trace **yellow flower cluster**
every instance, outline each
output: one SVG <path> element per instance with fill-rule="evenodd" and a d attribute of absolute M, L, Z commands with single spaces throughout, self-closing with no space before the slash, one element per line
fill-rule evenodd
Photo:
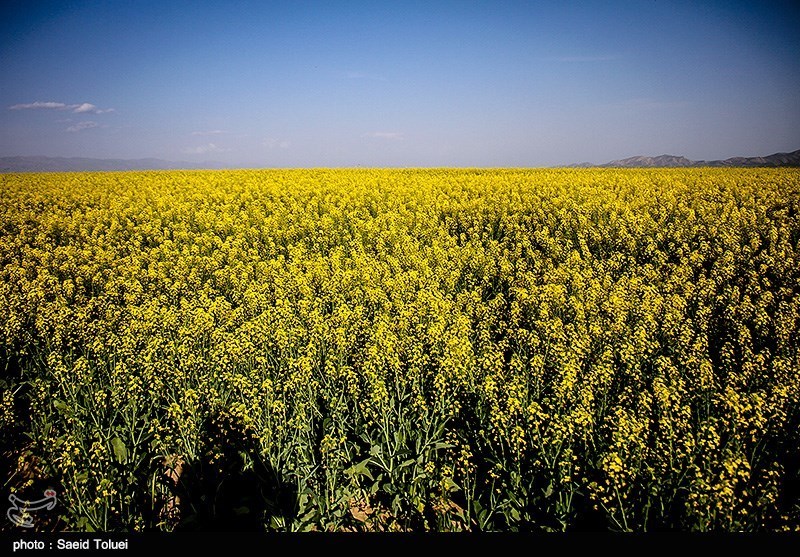
<path fill-rule="evenodd" d="M 76 529 L 170 529 L 188 522 L 221 527 L 234 518 L 265 528 L 302 529 L 647 529 L 746 530 L 800 528 L 797 488 L 800 406 L 800 171 L 780 169 L 606 170 L 552 169 L 312 170 L 12 174 L 0 175 L 0 417 L 4 445 L 25 438 L 46 479 L 58 482 L 65 523 Z"/>

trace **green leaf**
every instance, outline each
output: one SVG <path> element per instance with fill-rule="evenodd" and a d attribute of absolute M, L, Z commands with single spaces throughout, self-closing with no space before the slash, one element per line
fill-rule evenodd
<path fill-rule="evenodd" d="M 397 468 L 398 470 L 409 466 L 415 463 L 417 461 L 414 459 L 409 459 L 400 464 Z"/>
<path fill-rule="evenodd" d="M 367 476 L 370 480 L 374 480 L 374 478 L 368 467 L 370 460 L 369 458 L 363 460 L 357 464 L 345 470 L 345 474 L 353 477 L 360 476 Z"/>
<path fill-rule="evenodd" d="M 460 489 L 460 487 L 452 478 L 448 477 L 447 477 L 445 478 L 444 479 L 444 485 L 447 491 L 452 492 L 452 491 L 456 491 Z"/>
<path fill-rule="evenodd" d="M 94 532 L 95 530 L 88 518 L 89 517 L 81 516 L 76 522 L 77 527 L 79 531 Z"/>
<path fill-rule="evenodd" d="M 452 444 L 443 442 L 438 442 L 434 444 L 434 450 L 435 450 L 447 449 L 455 447 Z"/>
<path fill-rule="evenodd" d="M 114 437 L 111 441 L 112 446 L 117 462 L 122 463 L 126 462 L 128 457 L 128 452 L 126 447 L 123 441 L 118 437 Z"/>
<path fill-rule="evenodd" d="M 54 400 L 53 405 L 57 411 L 63 414 L 68 414 L 69 409 L 67 404 L 63 401 L 59 400 Z"/>

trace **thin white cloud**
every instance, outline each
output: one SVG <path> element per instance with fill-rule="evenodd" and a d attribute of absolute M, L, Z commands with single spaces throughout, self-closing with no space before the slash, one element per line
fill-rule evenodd
<path fill-rule="evenodd" d="M 207 131 L 195 131 L 190 134 L 193 136 L 205 136 L 222 135 L 230 133 L 224 130 L 209 130 Z"/>
<path fill-rule="evenodd" d="M 211 153 L 223 153 L 232 151 L 228 148 L 223 148 L 218 146 L 213 143 L 209 143 L 207 144 L 194 147 L 189 147 L 182 149 L 182 153 L 186 154 L 195 155 L 201 155 Z"/>
<path fill-rule="evenodd" d="M 287 149 L 291 146 L 291 142 L 287 140 L 281 140 L 272 138 L 268 138 L 261 143 L 269 149 Z"/>
<path fill-rule="evenodd" d="M 82 103 L 72 110 L 75 113 L 93 113 L 97 111 L 97 107 L 90 103 Z"/>
<path fill-rule="evenodd" d="M 38 101 L 33 103 L 17 104 L 7 107 L 11 110 L 41 109 L 53 109 L 62 110 L 67 108 L 67 104 L 56 102 L 42 102 Z"/>
<path fill-rule="evenodd" d="M 102 109 L 91 103 L 68 104 L 59 102 L 49 101 L 47 102 L 38 101 L 31 103 L 27 103 L 17 104 L 7 107 L 11 110 L 26 110 L 37 109 L 60 110 L 68 110 L 74 113 L 83 114 L 101 114 L 116 111 L 112 108 Z"/>
<path fill-rule="evenodd" d="M 403 140 L 405 135 L 401 132 L 393 132 L 377 131 L 375 132 L 370 132 L 362 134 L 362 137 L 369 138 L 383 139 L 392 140 Z"/>
<path fill-rule="evenodd" d="M 66 132 L 78 132 L 83 130 L 95 128 L 99 127 L 99 123 L 92 121 L 82 121 L 66 128 Z"/>
<path fill-rule="evenodd" d="M 71 107 L 74 107 L 72 111 L 74 113 L 84 113 L 101 114 L 110 112 L 114 112 L 114 108 L 105 109 L 101 109 L 90 103 L 81 103 L 79 106 L 71 105 Z"/>

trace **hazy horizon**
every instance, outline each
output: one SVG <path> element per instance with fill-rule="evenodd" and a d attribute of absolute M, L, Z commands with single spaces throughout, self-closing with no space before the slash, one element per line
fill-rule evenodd
<path fill-rule="evenodd" d="M 251 167 L 506 167 L 552 166 L 585 162 L 600 163 L 636 155 L 680 155 L 697 161 L 766 155 L 800 149 L 800 10 L 795 3 L 692 2 L 586 2 L 579 6 L 548 2 L 410 2 L 394 5 L 360 2 L 169 2 L 6 2 L 1 9 L 0 59 L 5 72 L 0 94 L 0 155 L 132 159 L 146 158 Z"/>

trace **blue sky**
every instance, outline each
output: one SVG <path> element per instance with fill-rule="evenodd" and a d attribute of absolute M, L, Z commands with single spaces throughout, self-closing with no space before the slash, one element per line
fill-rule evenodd
<path fill-rule="evenodd" d="M 83 1 L 26 1 L 5 2 L 0 10 L 0 156 L 29 155 L 129 158 L 147 157 L 259 167 L 359 166 L 547 166 L 585 161 L 598 162 L 639 154 L 674 154 L 702 160 L 800 149 L 800 10 L 795 2 L 520 2 L 486 1 L 325 2 Z"/>

